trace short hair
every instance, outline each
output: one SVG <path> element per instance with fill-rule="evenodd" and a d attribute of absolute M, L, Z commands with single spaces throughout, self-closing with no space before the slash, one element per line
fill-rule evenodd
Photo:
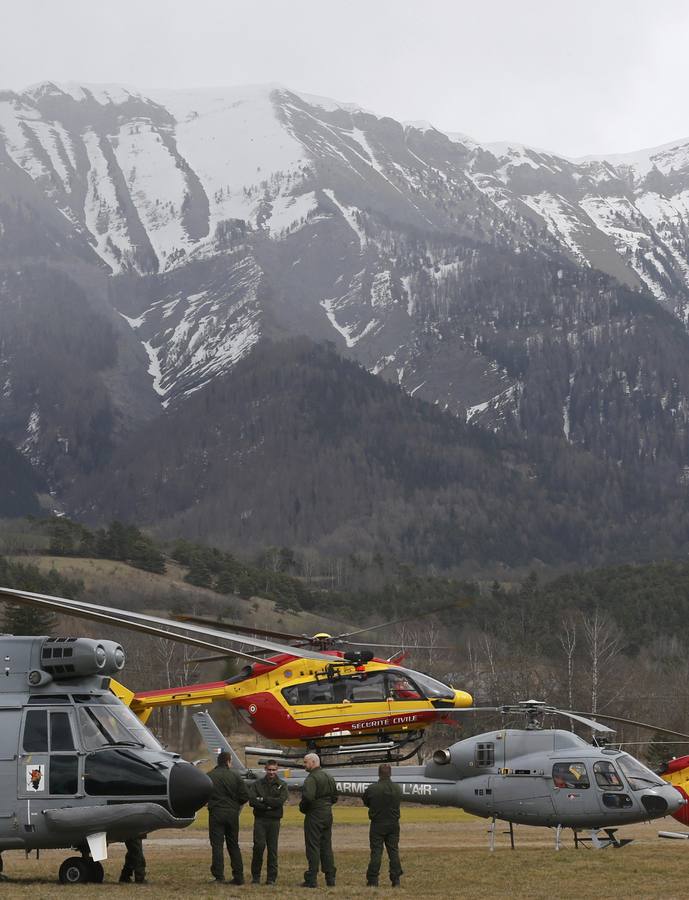
<path fill-rule="evenodd" d="M 388 763 L 383 763 L 379 765 L 378 773 L 379 771 L 379 777 L 387 778 L 391 777 L 392 769 L 391 765 Z"/>
<path fill-rule="evenodd" d="M 265 768 L 266 767 L 272 766 L 279 767 L 279 763 L 277 761 L 273 759 L 268 759 L 264 764 Z"/>
<path fill-rule="evenodd" d="M 316 762 L 317 765 L 320 766 L 321 762 L 320 758 L 317 753 L 310 752 L 305 755 L 304 761 L 309 760 Z"/>
<path fill-rule="evenodd" d="M 217 765 L 221 767 L 227 766 L 228 763 L 231 762 L 232 758 L 231 754 L 228 752 L 222 751 L 218 753 L 217 760 Z"/>

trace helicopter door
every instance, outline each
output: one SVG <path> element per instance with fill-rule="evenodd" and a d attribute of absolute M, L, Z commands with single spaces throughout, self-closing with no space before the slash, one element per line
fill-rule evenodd
<path fill-rule="evenodd" d="M 15 786 L 16 782 L 17 748 L 21 719 L 21 708 L 12 709 L 5 708 L 0 710 L 0 820 L 13 817 L 16 810 L 16 793 Z"/>
<path fill-rule="evenodd" d="M 25 709 L 21 740 L 18 773 L 18 796 L 23 799 L 51 796 L 76 796 L 78 792 L 79 759 L 74 742 L 74 728 L 71 709 Z"/>
<path fill-rule="evenodd" d="M 557 814 L 562 818 L 568 821 L 575 820 L 578 816 L 585 820 L 598 812 L 598 803 L 594 792 L 591 788 L 590 775 L 583 760 L 564 760 L 553 763 L 551 774 L 551 787 L 553 803 Z"/>

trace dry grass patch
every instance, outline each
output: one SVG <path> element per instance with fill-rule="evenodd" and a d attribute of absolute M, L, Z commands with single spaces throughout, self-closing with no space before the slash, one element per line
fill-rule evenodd
<path fill-rule="evenodd" d="M 365 888 L 365 870 L 368 860 L 366 824 L 338 824 L 334 840 L 338 870 L 338 884 L 327 895 L 351 898 L 378 896 L 458 897 L 486 900 L 507 896 L 540 900 L 573 900 L 588 896 L 620 898 L 633 894 L 636 900 L 684 898 L 688 846 L 682 842 L 660 841 L 656 836 L 657 826 L 635 826 L 623 831 L 638 840 L 622 850 L 574 850 L 570 841 L 559 854 L 553 850 L 553 832 L 545 829 L 517 828 L 517 850 L 510 852 L 505 836 L 501 834 L 496 852 L 489 853 L 485 821 L 459 821 L 455 811 L 420 810 L 429 814 L 425 822 L 404 821 L 401 847 L 404 872 L 402 892 L 385 887 L 387 876 L 384 867 L 379 891 Z M 209 871 L 210 854 L 205 838 L 197 831 L 188 831 L 171 839 L 153 839 L 147 842 L 149 884 L 142 886 L 121 886 L 116 883 L 124 853 L 122 845 L 112 845 L 106 867 L 106 884 L 60 889 L 83 897 L 134 896 L 147 898 L 244 896 L 282 898 L 326 894 L 324 885 L 316 892 L 299 890 L 304 864 L 302 831 L 297 825 L 286 823 L 282 833 L 279 882 L 276 888 L 217 886 L 211 883 Z M 1 889 L 3 898 L 51 898 L 55 896 L 57 870 L 66 852 L 45 851 L 37 862 L 18 853 L 5 853 L 6 880 Z M 246 874 L 249 870 L 250 832 L 247 827 L 241 832 Z M 433 821 L 438 812 L 454 814 L 454 821 Z M 350 806 L 352 814 L 360 811 Z"/>

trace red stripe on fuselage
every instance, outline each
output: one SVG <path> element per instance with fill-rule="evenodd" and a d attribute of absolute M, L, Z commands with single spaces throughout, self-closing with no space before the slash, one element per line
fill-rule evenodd
<path fill-rule="evenodd" d="M 684 789 L 676 785 L 675 787 L 685 799 L 685 805 L 681 807 L 678 811 L 673 814 L 674 818 L 685 826 L 689 826 L 689 797 Z"/>
<path fill-rule="evenodd" d="M 669 760 L 664 766 L 662 770 L 662 774 L 668 774 L 676 772 L 689 767 L 689 756 L 683 756 L 678 758 Z"/>
<path fill-rule="evenodd" d="M 430 710 L 410 715 L 400 712 L 384 712 L 380 714 L 373 713 L 369 716 L 359 716 L 349 719 L 341 709 L 329 709 L 314 705 L 313 715 L 322 717 L 311 723 L 303 720 L 299 721 L 294 718 L 294 713 L 284 708 L 271 693 L 262 692 L 237 698 L 232 701 L 236 707 L 246 710 L 250 716 L 252 727 L 264 737 L 275 740 L 310 740 L 335 731 L 349 731 L 353 735 L 374 733 L 391 728 L 411 730 L 439 719 L 443 710 Z M 249 710 L 252 706 L 257 710 L 253 713 Z M 356 713 L 356 709 L 350 711 Z"/>

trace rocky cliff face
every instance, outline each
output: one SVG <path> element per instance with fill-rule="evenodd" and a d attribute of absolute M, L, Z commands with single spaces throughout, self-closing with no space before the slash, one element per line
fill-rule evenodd
<path fill-rule="evenodd" d="M 518 436 L 558 438 L 620 463 L 667 465 L 670 479 L 682 480 L 688 460 L 689 369 L 687 365 L 689 143 L 613 159 L 573 161 L 520 146 L 485 145 L 420 124 L 406 125 L 355 108 L 273 87 L 142 93 L 119 87 L 58 86 L 47 83 L 20 94 L 0 93 L 0 261 L 6 274 L 0 286 L 0 303 L 16 335 L 38 333 L 39 356 L 5 339 L 0 426 L 16 446 L 32 444 L 36 464 L 59 484 L 103 463 L 112 447 L 160 408 L 176 407 L 234 367 L 260 340 L 300 334 L 333 342 L 344 356 L 461 418 Z M 66 322 L 71 339 L 49 340 L 62 326 L 41 334 L 35 320 Z M 65 394 L 59 411 L 53 394 L 70 383 L 96 385 L 83 402 L 77 389 Z M 33 271 L 38 264 L 47 273 L 41 289 Z M 28 283 L 34 285 L 31 303 L 21 301 Z"/>

